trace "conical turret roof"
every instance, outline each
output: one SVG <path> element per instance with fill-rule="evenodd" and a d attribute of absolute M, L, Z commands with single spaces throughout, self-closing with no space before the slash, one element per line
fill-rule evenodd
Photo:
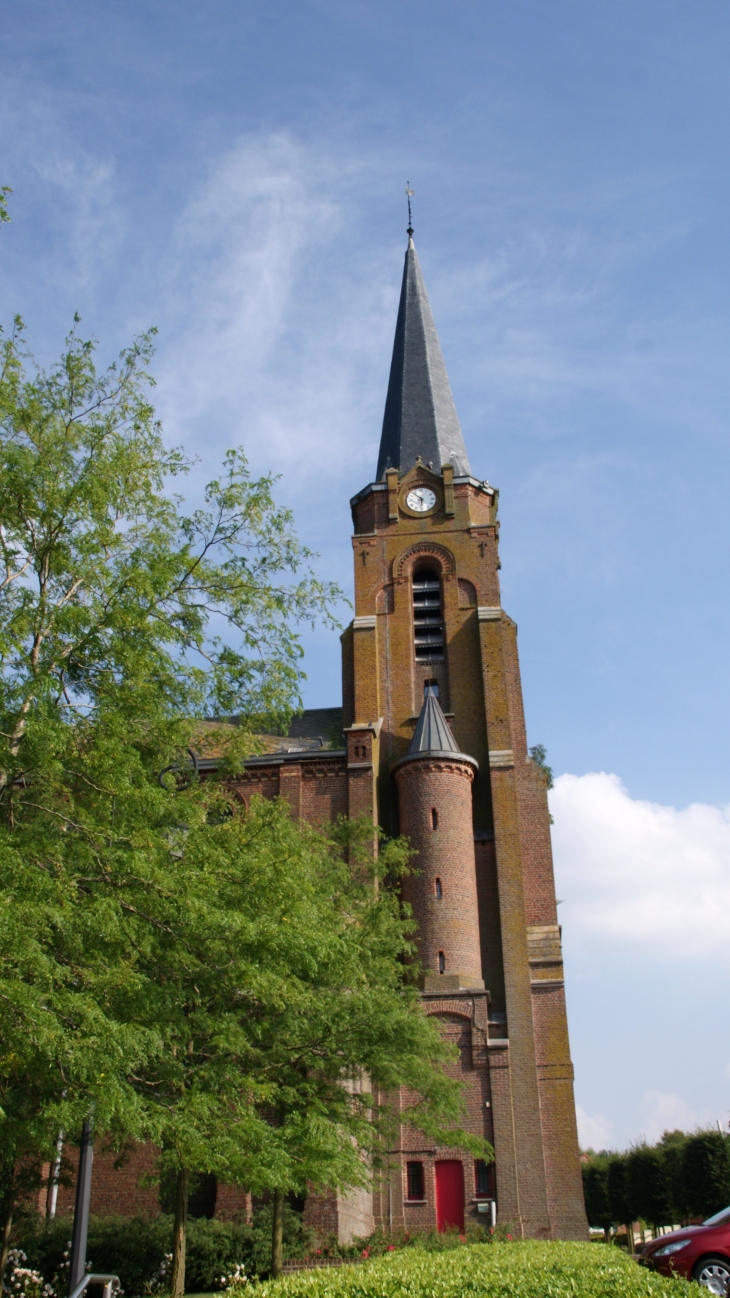
<path fill-rule="evenodd" d="M 456 475 L 470 475 L 470 467 L 442 353 L 413 240 L 409 238 L 405 261 L 377 470 L 377 480 L 382 479 L 387 468 L 397 468 L 404 472 L 412 468 L 418 457 L 438 473 L 444 464 L 452 463 Z"/>
<path fill-rule="evenodd" d="M 423 705 L 408 752 L 409 756 L 435 751 L 459 754 L 460 750 L 434 691 L 429 687 L 426 691 Z"/>

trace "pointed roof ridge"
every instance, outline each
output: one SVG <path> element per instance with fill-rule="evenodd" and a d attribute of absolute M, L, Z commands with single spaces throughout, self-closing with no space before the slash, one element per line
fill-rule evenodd
<path fill-rule="evenodd" d="M 382 480 L 387 468 L 397 468 L 404 472 L 412 468 L 418 457 L 439 472 L 443 464 L 452 463 L 456 475 L 470 475 L 471 471 L 435 324 L 413 239 L 409 232 L 384 415 L 376 480 Z"/>
<path fill-rule="evenodd" d="M 408 752 L 408 756 L 431 752 L 449 752 L 461 755 L 461 751 L 440 705 L 438 698 L 430 685 L 425 692 L 424 702 Z"/>

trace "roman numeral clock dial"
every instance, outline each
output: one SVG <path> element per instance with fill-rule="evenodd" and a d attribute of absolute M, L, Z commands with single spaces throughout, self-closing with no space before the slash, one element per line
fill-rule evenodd
<path fill-rule="evenodd" d="M 424 487 L 421 487 L 410 490 L 406 497 L 406 504 L 410 510 L 420 513 L 427 512 L 433 508 L 436 503 L 437 498 L 435 494 L 431 489 Z"/>

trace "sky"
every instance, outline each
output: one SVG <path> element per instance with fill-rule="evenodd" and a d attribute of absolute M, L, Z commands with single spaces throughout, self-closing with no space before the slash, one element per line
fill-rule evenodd
<path fill-rule="evenodd" d="M 730 367 L 729 8 L 718 0 L 448 0 L 175 0 L 53 0 L 4 7 L 0 36 L 0 183 L 12 186 L 11 225 L 0 229 L 0 315 L 5 326 L 20 311 L 39 361 L 53 362 L 76 310 L 108 361 L 140 330 L 157 325 L 156 400 L 167 438 L 197 458 L 188 491 L 198 497 L 229 446 L 243 444 L 255 472 L 272 471 L 322 574 L 351 590 L 349 498 L 374 476 L 405 243 L 405 181 L 414 191 L 416 241 L 474 473 L 500 488 L 502 604 L 518 622 L 529 743 L 544 743 L 557 778 L 551 802 L 577 1096 L 583 1143 L 616 1149 L 671 1128 L 729 1120 L 730 1068 L 727 1007 L 730 883 L 728 504 Z M 340 702 L 338 635 L 321 630 L 306 634 L 307 706 Z"/>

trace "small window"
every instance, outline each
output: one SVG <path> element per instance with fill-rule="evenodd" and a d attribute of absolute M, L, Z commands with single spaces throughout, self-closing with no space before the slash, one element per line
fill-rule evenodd
<path fill-rule="evenodd" d="M 422 1162 L 408 1162 L 406 1166 L 407 1170 L 407 1198 L 410 1200 L 423 1200 L 425 1196 L 424 1191 L 424 1168 Z"/>
<path fill-rule="evenodd" d="M 442 900 L 442 884 L 440 878 L 436 878 L 435 883 L 435 895 L 437 900 Z"/>
<path fill-rule="evenodd" d="M 442 975 L 445 971 L 446 966 L 445 955 L 443 951 L 439 951 L 438 956 L 438 972 Z"/>
<path fill-rule="evenodd" d="M 432 829 L 435 830 L 438 828 L 438 812 L 436 808 L 432 808 L 431 813 L 432 825 Z"/>
<path fill-rule="evenodd" d="M 475 1190 L 477 1198 L 494 1198 L 494 1181 L 493 1173 L 494 1169 L 493 1164 L 488 1164 L 483 1160 L 475 1160 Z"/>

